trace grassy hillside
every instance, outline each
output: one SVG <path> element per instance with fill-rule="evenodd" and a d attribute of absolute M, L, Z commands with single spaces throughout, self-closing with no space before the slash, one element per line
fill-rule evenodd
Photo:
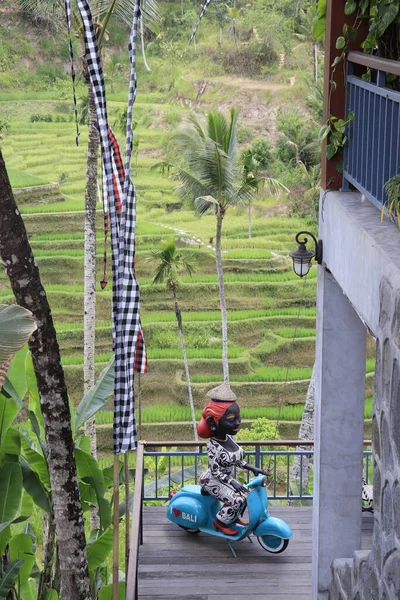
<path fill-rule="evenodd" d="M 172 3 L 161 3 L 164 28 L 163 35 L 145 34 L 151 73 L 146 73 L 139 56 L 139 91 L 134 113 L 139 149 L 137 165 L 132 165 L 138 198 L 137 271 L 141 289 L 143 327 L 149 356 L 149 373 L 141 378 L 141 403 L 143 407 L 143 438 L 190 438 L 187 408 L 187 394 L 172 298 L 164 286 L 150 283 L 154 267 L 149 253 L 170 237 L 197 262 L 194 277 L 183 277 L 178 290 L 197 410 L 203 406 L 206 391 L 222 380 L 220 319 L 214 245 L 215 217 L 197 217 L 175 192 L 175 181 L 150 168 L 165 152 L 169 133 L 185 121 L 190 110 L 202 113 L 213 107 L 226 111 L 234 104 L 241 110 L 239 133 L 240 150 L 260 137 L 270 142 L 269 172 L 292 190 L 290 198 L 262 196 L 252 208 L 252 236 L 249 240 L 247 210 L 229 210 L 223 225 L 223 254 L 229 326 L 231 383 L 240 399 L 246 426 L 259 415 L 283 420 L 281 435 L 296 436 L 314 358 L 316 271 L 313 267 L 307 280 L 300 280 L 293 274 L 288 253 L 294 248 L 296 231 L 315 227 L 307 211 L 293 210 L 307 190 L 302 173 L 287 150 L 288 122 L 295 122 L 305 144 L 315 124 L 309 101 L 311 62 L 306 44 L 299 43 L 291 15 L 274 10 L 276 38 L 268 43 L 265 33 L 271 25 L 262 9 L 258 29 L 250 9 L 238 19 L 239 49 L 235 49 L 228 24 L 224 23 L 222 42 L 215 14 L 211 11 L 197 37 L 196 48 L 191 48 L 182 62 L 178 61 L 198 9 L 186 1 L 184 18 Z M 7 19 L 0 27 L 0 46 L 12 29 L 19 43 L 2 45 L 0 84 L 0 127 L 2 150 L 14 189 L 36 186 L 18 201 L 53 311 L 71 398 L 76 404 L 82 396 L 83 363 L 83 206 L 87 126 L 82 123 L 79 148 L 76 144 L 65 42 L 46 27 L 24 29 L 24 20 L 11 2 Z M 107 79 L 110 120 L 122 141 L 118 123 L 126 101 L 127 54 L 119 43 L 126 39 L 125 27 L 112 22 L 104 60 Z M 111 354 L 111 286 L 97 291 L 96 367 L 99 372 Z M 111 447 L 111 403 L 98 417 L 99 448 L 106 453 Z M 104 242 L 102 209 L 99 202 L 97 246 L 99 281 L 101 277 Z M 374 347 L 370 341 L 366 395 L 371 397 Z M 7 279 L 0 275 L 0 302 L 13 302 Z M 12 71 L 25 54 L 26 61 L 11 85 Z M 85 87 L 79 82 L 78 95 L 85 98 Z M 47 193 L 37 187 L 55 184 Z"/>

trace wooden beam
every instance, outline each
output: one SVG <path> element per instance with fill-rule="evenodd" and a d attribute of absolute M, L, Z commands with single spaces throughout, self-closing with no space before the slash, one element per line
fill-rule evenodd
<path fill-rule="evenodd" d="M 338 118 L 345 118 L 345 110 L 346 87 L 345 78 L 345 62 L 338 63 L 335 70 L 331 67 L 336 57 L 343 51 L 336 49 L 336 39 L 343 35 L 343 25 L 354 27 L 357 13 L 350 15 L 345 15 L 344 9 L 346 0 L 327 0 L 326 14 L 325 52 L 324 73 L 324 96 L 323 119 L 325 123 L 328 119 L 330 114 Z M 327 159 L 325 154 L 326 140 L 322 149 L 322 167 L 321 186 L 323 190 L 336 190 L 342 187 L 342 174 L 338 171 L 342 158 L 341 153 L 334 156 L 331 160 Z M 349 44 L 349 50 L 360 50 L 362 41 L 366 38 L 368 27 L 368 22 L 365 18 L 359 27 L 357 39 Z M 330 82 L 333 78 L 336 84 L 336 89 L 332 91 Z"/>

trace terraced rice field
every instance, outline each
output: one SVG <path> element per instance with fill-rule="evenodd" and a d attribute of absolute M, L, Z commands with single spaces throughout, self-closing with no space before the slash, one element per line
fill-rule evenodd
<path fill-rule="evenodd" d="M 141 139 L 136 181 L 138 195 L 137 272 L 141 287 L 143 328 L 149 356 L 149 373 L 141 377 L 142 435 L 147 438 L 183 438 L 191 435 L 181 352 L 172 299 L 164 285 L 155 285 L 151 282 L 154 266 L 149 253 L 172 236 L 197 266 L 193 277 L 182 277 L 178 292 L 198 415 L 208 389 L 222 380 L 220 319 L 214 245 L 215 219 L 212 215 L 199 218 L 189 209 L 172 210 L 182 203 L 173 190 L 176 182 L 149 168 L 160 154 L 172 106 L 146 95 L 138 101 L 139 124 L 135 133 Z M 296 435 L 314 359 L 316 272 L 314 267 L 306 280 L 299 280 L 292 271 L 288 253 L 293 249 L 296 232 L 309 226 L 300 219 L 270 216 L 267 209 L 280 201 L 267 199 L 264 210 L 254 210 L 251 240 L 248 236 L 247 211 L 229 210 L 223 224 L 223 256 L 228 310 L 229 350 L 231 382 L 240 399 L 246 424 L 259 416 L 283 420 L 281 435 Z M 0 97 L 1 108 L 9 115 L 10 129 L 3 151 L 13 187 L 21 187 L 58 182 L 60 195 L 51 202 L 25 201 L 20 206 L 53 312 L 71 399 L 76 403 L 82 396 L 83 366 L 83 202 L 87 132 L 82 125 L 79 148 L 75 146 L 74 123 L 55 121 L 57 116 L 65 115 L 67 109 L 64 102 L 48 100 L 5 101 Z M 96 366 L 99 372 L 111 355 L 111 286 L 102 291 L 98 285 L 97 298 Z M 110 403 L 98 417 L 100 451 L 108 452 L 111 445 L 111 407 Z M 97 244 L 98 273 L 101 273 L 104 243 L 102 209 L 99 203 Z M 0 275 L 0 302 L 12 302 L 13 298 L 5 277 Z M 372 396 L 373 345 L 370 341 L 366 395 Z M 53 114 L 53 123 L 29 123 L 30 113 Z M 154 127 L 146 121 L 146 108 L 150 101 L 158 116 Z M 110 107 L 115 111 L 120 105 L 115 95 Z M 366 403 L 366 416 L 370 416 L 371 400 Z"/>

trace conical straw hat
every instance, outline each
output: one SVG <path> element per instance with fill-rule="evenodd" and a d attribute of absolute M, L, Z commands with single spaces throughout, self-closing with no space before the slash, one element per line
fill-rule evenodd
<path fill-rule="evenodd" d="M 234 402 L 237 400 L 237 396 L 235 394 L 231 389 L 228 383 L 224 382 L 224 383 L 208 391 L 206 395 L 213 400 L 224 402 Z"/>

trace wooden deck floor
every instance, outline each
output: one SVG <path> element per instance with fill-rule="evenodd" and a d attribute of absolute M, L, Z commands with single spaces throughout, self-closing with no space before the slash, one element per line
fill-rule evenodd
<path fill-rule="evenodd" d="M 271 507 L 271 515 L 284 519 L 292 528 L 294 535 L 285 552 L 278 555 L 272 555 L 262 549 L 255 537 L 252 543 L 248 540 L 233 544 L 238 558 L 233 558 L 226 541 L 204 534 L 190 535 L 166 519 L 164 507 L 144 507 L 144 545 L 140 548 L 139 569 L 139 600 L 146 600 L 284 600 L 311 600 L 311 525 L 312 509 L 308 507 Z M 372 536 L 372 514 L 363 514 L 363 548 L 370 548 Z"/>

